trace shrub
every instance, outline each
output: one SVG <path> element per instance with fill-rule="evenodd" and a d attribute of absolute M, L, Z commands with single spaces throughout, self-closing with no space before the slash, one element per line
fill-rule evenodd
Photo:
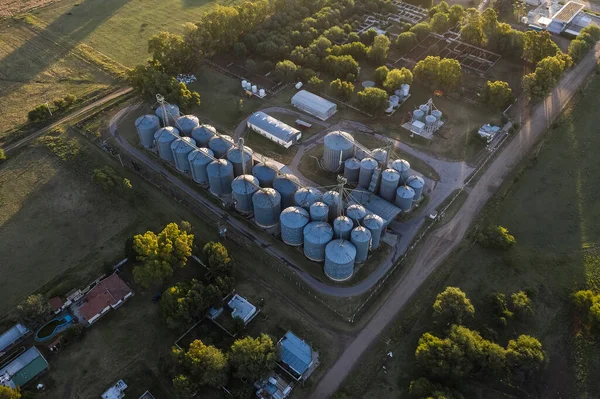
<path fill-rule="evenodd" d="M 502 226 L 489 226 L 479 235 L 478 240 L 481 245 L 488 248 L 498 249 L 502 250 L 506 250 L 516 243 L 514 236 L 512 236 L 506 228 Z"/>
<path fill-rule="evenodd" d="M 6 156 L 4 151 L 1 147 L 0 150 L 0 163 L 4 162 L 6 160 Z"/>

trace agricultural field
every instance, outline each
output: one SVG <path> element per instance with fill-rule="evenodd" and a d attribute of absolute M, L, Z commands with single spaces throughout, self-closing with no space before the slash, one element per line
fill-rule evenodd
<path fill-rule="evenodd" d="M 469 326 L 482 332 L 483 336 L 505 346 L 508 341 L 523 333 L 538 337 L 544 347 L 549 363 L 539 378 L 530 387 L 536 397 L 566 397 L 589 398 L 600 396 L 600 389 L 595 377 L 600 371 L 594 334 L 574 312 L 571 296 L 577 290 L 590 289 L 597 293 L 600 288 L 600 229 L 596 221 L 600 214 L 597 198 L 600 172 L 596 155 L 600 142 L 595 130 L 593 98 L 600 94 L 600 78 L 595 77 L 552 127 L 539 147 L 492 200 L 464 244 L 428 282 L 403 313 L 400 319 L 386 334 L 393 342 L 387 346 L 380 344 L 360 363 L 364 366 L 346 382 L 345 391 L 355 398 L 387 398 L 408 397 L 407 390 L 410 380 L 418 377 L 414 354 L 419 337 L 432 328 L 432 304 L 437 294 L 447 286 L 457 286 L 465 292 L 475 306 L 476 318 Z M 510 294 L 520 290 L 527 292 L 533 301 L 534 315 L 523 320 L 509 319 L 507 327 L 500 327 L 490 307 L 489 296 L 495 292 Z M 506 226 L 518 242 L 507 252 L 485 249 L 473 242 L 476 232 L 491 223 Z M 525 397 L 525 393 L 514 386 L 500 383 L 492 385 L 470 380 L 456 386 L 467 398 L 502 398 Z M 385 359 L 387 351 L 393 351 L 394 359 Z M 387 371 L 382 370 L 382 362 Z"/>

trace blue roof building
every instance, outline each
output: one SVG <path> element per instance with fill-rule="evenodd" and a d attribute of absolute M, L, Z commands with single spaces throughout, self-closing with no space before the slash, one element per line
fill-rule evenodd
<path fill-rule="evenodd" d="M 289 330 L 278 343 L 279 349 L 279 360 L 283 365 L 285 370 L 287 371 L 298 380 L 303 379 L 308 370 L 313 366 L 313 352 L 311 347 L 305 342 L 291 332 Z"/>

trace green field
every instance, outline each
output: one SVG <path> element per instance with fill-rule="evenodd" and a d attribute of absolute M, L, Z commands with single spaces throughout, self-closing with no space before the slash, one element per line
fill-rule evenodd
<path fill-rule="evenodd" d="M 389 347 L 379 344 L 366 356 L 361 367 L 346 383 L 346 390 L 357 398 L 406 398 L 409 381 L 417 375 L 413 354 L 419 336 L 431 328 L 431 306 L 436 295 L 447 286 L 457 286 L 464 290 L 474 303 L 477 313 L 474 327 L 504 346 L 508 340 L 522 333 L 539 337 L 548 356 L 549 363 L 535 387 L 537 397 L 596 398 L 600 396 L 600 386 L 596 379 L 600 369 L 595 340 L 584 331 L 573 312 L 569 296 L 576 290 L 589 288 L 597 292 L 600 288 L 600 226 L 596 221 L 600 214 L 600 204 L 597 199 L 600 185 L 600 165 L 596 159 L 600 143 L 594 118 L 596 106 L 591 100 L 600 94 L 600 78 L 596 77 L 549 132 L 541 145 L 491 202 L 476 228 L 492 223 L 506 226 L 517 239 L 517 245 L 506 253 L 483 249 L 469 236 L 458 252 L 433 276 L 405 310 L 395 326 L 389 329 L 384 336 L 393 339 Z M 510 321 L 508 327 L 500 328 L 495 324 L 486 300 L 492 291 L 509 294 L 521 289 L 531 294 L 536 314 L 529 322 Z M 469 398 L 503 398 L 524 397 L 524 393 L 500 383 L 492 387 L 479 383 L 465 382 L 458 388 Z M 385 353 L 392 350 L 395 358 L 386 360 Z M 387 375 L 381 370 L 382 362 L 387 368 Z"/>

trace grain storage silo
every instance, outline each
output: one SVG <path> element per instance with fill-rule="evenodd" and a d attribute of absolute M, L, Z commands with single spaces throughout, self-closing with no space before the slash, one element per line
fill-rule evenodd
<path fill-rule="evenodd" d="M 234 148 L 230 149 L 227 153 L 227 159 L 232 163 L 234 170 L 234 175 L 237 176 L 244 174 L 243 169 L 243 163 L 245 163 L 245 173 L 250 174 L 252 170 L 253 162 L 253 153 L 252 149 L 248 147 L 244 147 L 244 152 L 242 158 L 242 153 L 239 148 Z"/>
<path fill-rule="evenodd" d="M 219 135 L 210 139 L 208 146 L 213 152 L 216 158 L 223 158 L 232 147 L 234 147 L 234 141 L 230 136 L 226 135 Z"/>
<path fill-rule="evenodd" d="M 396 170 L 400 175 L 400 180 L 403 184 L 407 181 L 410 176 L 411 171 L 410 168 L 410 163 L 407 161 L 403 159 L 397 159 L 392 162 L 389 167 L 392 169 Z"/>
<path fill-rule="evenodd" d="M 396 193 L 395 203 L 397 207 L 401 208 L 403 212 L 408 212 L 412 207 L 413 200 L 415 199 L 415 191 L 411 187 L 407 186 L 399 186 Z"/>
<path fill-rule="evenodd" d="M 302 207 L 307 210 L 308 210 L 313 203 L 320 201 L 322 197 L 322 193 L 318 189 L 311 187 L 301 187 L 295 192 L 294 197 L 295 205 Z"/>
<path fill-rule="evenodd" d="M 213 154 L 211 150 L 207 148 L 197 148 L 188 154 L 188 160 L 191 173 L 193 180 L 198 183 L 203 184 L 208 183 L 208 175 L 206 170 L 209 163 L 213 161 Z"/>
<path fill-rule="evenodd" d="M 437 121 L 435 116 L 431 115 L 426 115 L 425 118 L 425 125 L 431 127 L 431 126 L 435 126 L 436 122 Z"/>
<path fill-rule="evenodd" d="M 238 212 L 245 213 L 250 213 L 253 211 L 252 196 L 259 188 L 258 180 L 253 175 L 240 175 L 234 179 L 231 186 L 233 199 L 235 203 L 235 208 Z"/>
<path fill-rule="evenodd" d="M 361 162 L 356 158 L 353 157 L 348 159 L 344 162 L 344 176 L 348 182 L 356 184 L 358 183 L 361 164 Z"/>
<path fill-rule="evenodd" d="M 383 231 L 383 227 L 384 223 L 382 218 L 375 214 L 369 214 L 363 219 L 363 224 L 371 233 L 372 242 L 371 243 L 371 249 L 373 250 L 379 247 L 381 236 Z"/>
<path fill-rule="evenodd" d="M 376 149 L 375 149 L 371 152 L 372 156 L 372 158 L 376 160 L 382 167 L 386 167 L 388 159 L 388 151 L 382 148 L 378 148 Z"/>
<path fill-rule="evenodd" d="M 310 207 L 309 212 L 311 221 L 318 221 L 327 222 L 329 217 L 329 206 L 323 202 L 314 202 Z"/>
<path fill-rule="evenodd" d="M 333 221 L 338 215 L 338 209 L 341 204 L 341 199 L 339 193 L 336 191 L 327 191 L 323 196 L 322 200 L 329 208 L 329 221 L 333 222 Z"/>
<path fill-rule="evenodd" d="M 252 170 L 252 174 L 258 179 L 260 186 L 264 188 L 267 187 L 272 187 L 274 179 L 277 175 L 276 167 L 270 161 L 265 161 L 254 166 Z"/>
<path fill-rule="evenodd" d="M 327 244 L 325 251 L 325 259 L 324 272 L 326 276 L 335 281 L 343 281 L 349 279 L 354 274 L 354 265 L 357 251 L 354 245 L 349 241 L 340 239 L 336 239 Z"/>
<path fill-rule="evenodd" d="M 326 135 L 324 139 L 324 145 L 323 160 L 322 164 L 323 168 L 329 171 L 339 171 L 342 167 L 344 161 L 354 155 L 354 149 L 355 147 L 354 138 L 348 133 L 340 131 L 335 131 Z"/>
<path fill-rule="evenodd" d="M 281 237 L 284 243 L 293 246 L 299 246 L 303 244 L 303 232 L 305 227 L 309 222 L 309 215 L 307 211 L 300 207 L 293 206 L 285 209 L 281 212 L 280 217 Z"/>
<path fill-rule="evenodd" d="M 176 119 L 175 125 L 180 131 L 182 135 L 191 136 L 193 129 L 199 126 L 199 120 L 196 116 L 192 115 L 185 115 Z"/>
<path fill-rule="evenodd" d="M 305 227 L 303 231 L 304 245 L 304 254 L 309 260 L 320 262 L 325 260 L 325 251 L 326 245 L 333 239 L 333 229 L 328 223 L 322 222 L 310 222 Z"/>
<path fill-rule="evenodd" d="M 417 200 L 421 198 L 425 184 L 424 179 L 419 176 L 413 175 L 414 176 L 410 176 L 407 180 L 407 185 L 411 187 L 414 191 L 415 195 L 414 199 Z"/>
<path fill-rule="evenodd" d="M 284 209 L 290 206 L 294 206 L 294 196 L 300 185 L 299 181 L 294 175 L 288 174 L 281 174 L 276 176 L 273 182 L 273 188 L 279 192 L 281 196 L 281 205 L 283 209 Z"/>
<path fill-rule="evenodd" d="M 431 115 L 435 117 L 437 122 L 441 121 L 443 114 L 442 112 L 436 109 L 434 110 L 432 110 Z"/>
<path fill-rule="evenodd" d="M 276 226 L 279 221 L 279 216 L 281 212 L 281 196 L 277 191 L 271 188 L 262 188 L 253 195 L 252 200 L 255 220 L 256 224 L 263 228 L 268 228 Z"/>
<path fill-rule="evenodd" d="M 163 126 L 172 126 L 180 115 L 179 111 L 179 107 L 177 105 L 169 104 L 165 104 L 164 106 L 160 106 L 156 109 L 155 113 L 158 118 Z"/>
<path fill-rule="evenodd" d="M 353 222 L 354 227 L 361 225 L 363 220 L 367 213 L 365 208 L 361 205 L 357 204 L 351 204 L 346 210 L 346 214 Z"/>
<path fill-rule="evenodd" d="M 398 187 L 400 179 L 400 174 L 394 169 L 387 169 L 382 172 L 381 177 L 381 184 L 379 192 L 379 196 L 389 202 L 394 202 L 397 187 Z"/>
<path fill-rule="evenodd" d="M 189 171 L 189 166 L 188 155 L 196 148 L 195 143 L 193 139 L 189 137 L 182 137 L 172 142 L 170 147 L 172 152 L 176 168 L 181 172 L 186 173 Z"/>
<path fill-rule="evenodd" d="M 159 153 L 160 157 L 164 160 L 172 162 L 174 161 L 173 154 L 170 147 L 172 142 L 179 138 L 179 133 L 177 129 L 169 126 L 156 130 L 154 137 Z"/>
<path fill-rule="evenodd" d="M 419 110 L 423 112 L 425 115 L 428 114 L 429 110 L 429 105 L 427 104 L 423 104 L 419 106 Z"/>
<path fill-rule="evenodd" d="M 361 161 L 360 168 L 358 186 L 367 189 L 369 186 L 372 179 L 373 174 L 374 170 L 378 167 L 378 162 L 374 159 L 369 157 L 365 158 Z"/>
<path fill-rule="evenodd" d="M 353 229 L 351 233 L 351 241 L 354 245 L 356 249 L 356 257 L 355 261 L 358 263 L 361 263 L 367 260 L 368 254 L 372 239 L 372 235 L 369 229 L 360 226 Z"/>
<path fill-rule="evenodd" d="M 424 112 L 419 109 L 413 111 L 412 121 L 419 121 L 423 122 L 424 116 L 425 116 Z"/>
<path fill-rule="evenodd" d="M 160 129 L 160 121 L 158 117 L 154 115 L 142 115 L 136 119 L 135 124 L 136 128 L 140 141 L 141 145 L 147 148 L 152 148 L 154 145 L 154 135 L 156 131 Z"/>
<path fill-rule="evenodd" d="M 218 196 L 226 195 L 232 193 L 231 184 L 234 178 L 233 173 L 233 167 L 229 161 L 222 159 L 218 159 L 211 162 L 207 167 L 207 172 L 210 191 L 214 194 Z"/>
<path fill-rule="evenodd" d="M 354 157 L 358 159 L 359 161 L 365 158 L 370 156 L 370 154 L 366 151 L 368 150 L 358 147 L 355 148 L 355 153 Z"/>
<path fill-rule="evenodd" d="M 208 147 L 209 141 L 217 135 L 217 131 L 213 126 L 204 124 L 193 129 L 191 133 L 191 137 L 196 141 L 198 147 Z"/>
<path fill-rule="evenodd" d="M 350 233 L 354 226 L 353 221 L 348 217 L 343 215 L 334 219 L 333 224 L 333 229 L 335 237 L 350 240 Z"/>

